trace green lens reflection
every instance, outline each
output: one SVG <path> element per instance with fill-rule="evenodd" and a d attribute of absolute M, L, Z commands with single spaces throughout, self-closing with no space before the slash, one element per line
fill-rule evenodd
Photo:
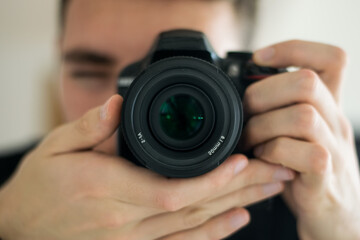
<path fill-rule="evenodd" d="M 204 124 L 204 111 L 200 103 L 193 97 L 189 95 L 183 94 L 179 94 L 170 97 L 161 105 L 160 110 L 160 125 L 165 134 L 170 137 L 177 140 L 186 140 L 190 139 L 196 135 L 200 131 Z"/>

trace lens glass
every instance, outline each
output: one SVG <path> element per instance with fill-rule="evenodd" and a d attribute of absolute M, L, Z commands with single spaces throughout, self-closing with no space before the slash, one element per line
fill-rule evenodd
<path fill-rule="evenodd" d="M 204 124 L 205 117 L 204 115 L 204 111 L 200 103 L 193 97 L 189 95 L 183 94 L 177 94 L 169 98 L 161 105 L 160 110 L 160 125 L 165 134 L 174 139 L 179 140 L 185 140 L 190 139 L 196 135 L 200 131 Z"/>

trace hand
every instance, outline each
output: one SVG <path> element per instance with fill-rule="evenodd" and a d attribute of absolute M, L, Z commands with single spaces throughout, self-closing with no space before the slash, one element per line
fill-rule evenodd
<path fill-rule="evenodd" d="M 268 162 L 282 165 L 297 171 L 299 175 L 296 179 L 287 185 L 284 194 L 285 199 L 297 217 L 299 234 L 302 239 L 360 239 L 360 185 L 358 160 L 355 152 L 353 131 L 339 104 L 340 88 L 346 57 L 343 51 L 339 48 L 323 44 L 299 41 L 289 41 L 266 48 L 255 53 L 254 60 L 259 65 L 275 67 L 282 67 L 295 66 L 304 68 L 298 71 L 280 74 L 255 83 L 248 88 L 244 98 L 246 111 L 251 116 L 245 129 L 242 141 L 246 150 L 255 147 L 254 154 L 257 158 Z"/>
<path fill-rule="evenodd" d="M 48 135 L 39 146 L 24 159 L 14 176 L 0 191 L 0 235 L 5 239 L 15 240 L 20 239 L 35 240 L 62 239 L 70 240 L 113 239 L 154 239 L 162 237 L 169 239 L 185 238 L 190 239 L 212 239 L 225 237 L 242 227 L 249 221 L 249 216 L 243 206 L 274 195 L 282 191 L 283 181 L 294 177 L 294 173 L 284 168 L 258 161 L 249 164 L 243 155 L 234 155 L 213 171 L 199 177 L 188 179 L 169 179 L 143 168 L 135 166 L 127 160 L 96 151 L 96 147 L 114 134 L 119 123 L 119 114 L 123 99 L 116 94 L 103 106 L 91 110 L 77 121 L 61 126 Z"/>

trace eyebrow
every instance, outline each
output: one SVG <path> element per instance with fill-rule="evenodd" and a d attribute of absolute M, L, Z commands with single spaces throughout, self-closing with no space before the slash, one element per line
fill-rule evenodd
<path fill-rule="evenodd" d="M 67 62 L 74 63 L 89 64 L 93 64 L 105 66 L 110 66 L 115 64 L 116 60 L 112 57 L 106 54 L 87 49 L 74 49 L 69 51 L 64 54 L 63 59 Z"/>

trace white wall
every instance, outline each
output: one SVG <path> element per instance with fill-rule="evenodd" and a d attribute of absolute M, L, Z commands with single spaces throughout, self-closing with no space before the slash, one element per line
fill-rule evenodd
<path fill-rule="evenodd" d="M 47 119 L 43 118 L 46 107 L 46 94 L 45 90 L 46 80 L 50 80 L 50 74 L 54 57 L 55 27 L 56 21 L 55 17 L 57 0 L 1 0 L 0 3 L 0 150 L 4 149 L 8 149 L 14 146 L 25 143 L 34 137 L 41 136 L 47 128 Z"/>
<path fill-rule="evenodd" d="M 54 81 L 52 74 L 55 44 L 57 4 L 57 0 L 1 0 L 0 9 L 0 151 L 11 148 L 43 134 L 49 127 L 47 116 L 49 110 L 47 81 Z M 259 26 L 256 32 L 256 38 L 253 45 L 257 48 L 271 43 L 294 38 L 325 42 L 343 47 L 348 53 L 350 61 L 343 90 L 344 94 L 343 105 L 346 113 L 350 118 L 356 129 L 360 132 L 360 77 L 360 23 L 360 0 L 261 0 Z"/>

